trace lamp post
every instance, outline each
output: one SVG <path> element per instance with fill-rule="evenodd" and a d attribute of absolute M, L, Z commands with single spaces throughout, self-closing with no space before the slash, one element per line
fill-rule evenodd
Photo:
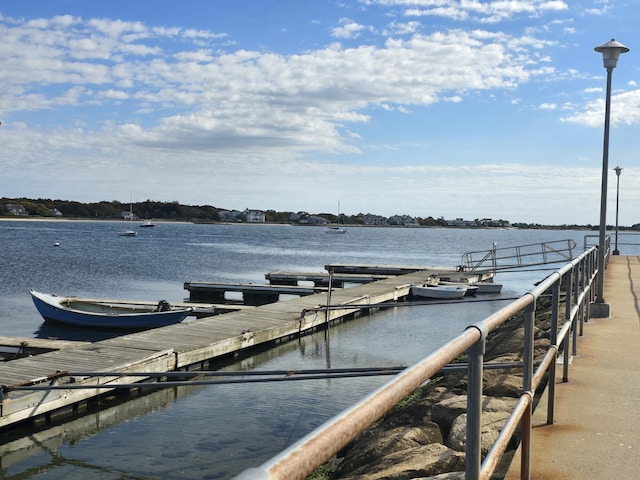
<path fill-rule="evenodd" d="M 607 71 L 607 78 L 605 112 L 604 131 L 603 157 L 602 166 L 601 201 L 600 222 L 599 229 L 598 272 L 597 292 L 594 306 L 591 310 L 592 316 L 601 318 L 609 316 L 609 305 L 605 303 L 604 292 L 605 250 L 606 218 L 606 208 L 609 138 L 610 109 L 611 93 L 611 78 L 613 69 L 617 66 L 617 62 L 620 54 L 628 52 L 630 49 L 613 39 L 607 43 L 597 47 L 593 50 L 602 54 L 604 67 Z"/>
<path fill-rule="evenodd" d="M 620 174 L 623 168 L 617 166 L 613 169 L 616 173 L 617 177 L 616 200 L 616 212 L 615 235 L 615 248 L 612 255 L 619 255 L 618 244 L 618 224 L 619 202 L 619 196 Z"/>

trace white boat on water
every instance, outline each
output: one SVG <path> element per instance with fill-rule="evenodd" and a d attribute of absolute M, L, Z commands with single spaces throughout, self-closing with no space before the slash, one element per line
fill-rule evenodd
<path fill-rule="evenodd" d="M 340 203 L 338 201 L 338 212 L 337 219 L 338 225 L 336 226 L 328 226 L 325 230 L 326 233 L 331 234 L 342 234 L 346 233 L 346 229 L 341 226 L 341 224 Z"/>
<path fill-rule="evenodd" d="M 133 236 L 137 236 L 137 232 L 129 227 L 129 229 L 117 232 L 119 236 L 126 236 L 130 237 Z M 130 226 L 134 216 L 133 213 L 132 206 L 132 202 L 130 202 L 130 209 L 128 217 L 129 224 Z"/>
<path fill-rule="evenodd" d="M 498 283 L 488 282 L 484 281 L 470 282 L 458 282 L 440 281 L 439 284 L 444 286 L 448 285 L 457 286 L 462 286 L 475 287 L 475 293 L 480 294 L 497 294 L 501 292 L 503 285 Z"/>
<path fill-rule="evenodd" d="M 411 295 L 414 296 L 436 299 L 459 299 L 465 296 L 467 293 L 468 288 L 465 286 L 443 285 L 433 285 L 426 284 L 422 285 L 411 285 Z"/>

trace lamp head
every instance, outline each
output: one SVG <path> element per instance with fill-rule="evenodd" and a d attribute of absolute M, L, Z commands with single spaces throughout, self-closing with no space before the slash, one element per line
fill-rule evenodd
<path fill-rule="evenodd" d="M 622 170 L 622 168 L 618 166 L 616 166 L 613 170 L 615 171 L 617 176 L 619 176 Z"/>
<path fill-rule="evenodd" d="M 618 59 L 621 53 L 625 53 L 629 51 L 629 48 L 618 42 L 614 38 L 612 40 L 600 46 L 594 48 L 595 51 L 601 53 L 603 57 L 604 68 L 609 69 L 614 69 L 617 65 Z"/>

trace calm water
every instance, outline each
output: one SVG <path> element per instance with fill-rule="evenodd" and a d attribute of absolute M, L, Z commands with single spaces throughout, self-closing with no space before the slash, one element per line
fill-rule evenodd
<path fill-rule="evenodd" d="M 264 274 L 272 270 L 321 271 L 330 263 L 398 264 L 448 266 L 460 265 L 463 252 L 490 249 L 494 241 L 501 247 L 572 238 L 581 246 L 585 232 L 492 230 L 350 228 L 346 235 L 325 235 L 323 228 L 279 226 L 160 224 L 152 229 L 141 229 L 137 237 L 118 237 L 122 222 L 66 222 L 0 221 L 0 294 L 4 308 L 0 309 L 0 335 L 96 339 L 95 333 L 44 326 L 30 298 L 29 288 L 52 293 L 111 298 L 181 301 L 188 295 L 182 285 L 186 281 L 264 282 Z M 0 478 L 93 479 L 146 478 L 171 479 L 228 479 L 251 466 L 257 466 L 388 380 L 388 377 L 356 379 L 341 379 L 167 389 L 66 423 L 22 436 L 4 436 L 0 442 Z M 340 367 L 398 366 L 413 363 L 460 332 L 463 328 L 503 307 L 502 301 L 473 304 L 394 308 L 332 327 L 327 338 L 323 331 L 254 355 L 224 368 L 265 370 Z M 547 272 L 500 273 L 496 280 L 505 285 L 501 298 L 520 296 Z"/>

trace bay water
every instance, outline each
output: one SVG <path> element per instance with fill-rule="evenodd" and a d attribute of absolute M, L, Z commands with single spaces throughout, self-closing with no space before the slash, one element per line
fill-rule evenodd
<path fill-rule="evenodd" d="M 45 325 L 28 295 L 31 288 L 44 292 L 85 297 L 181 302 L 189 295 L 182 285 L 188 281 L 215 281 L 245 283 L 265 283 L 264 274 L 274 270 L 320 272 L 330 263 L 409 265 L 454 267 L 461 264 L 463 252 L 539 243 L 573 238 L 581 249 L 585 231 L 553 230 L 385 228 L 352 227 L 343 235 L 327 235 L 323 228 L 277 225 L 199 225 L 184 223 L 158 223 L 155 228 L 140 229 L 137 237 L 121 237 L 122 222 L 0 220 L 0 299 L 0 335 L 97 341 L 113 334 Z M 228 479 L 250 467 L 261 464 L 387 381 L 388 377 L 355 378 L 168 388 L 115 406 L 108 406 L 67 422 L 5 434 L 0 437 L 0 478 L 17 479 Z M 499 273 L 495 281 L 504 284 L 502 293 L 485 302 L 391 308 L 332 326 L 328 332 L 319 332 L 242 357 L 219 368 L 227 370 L 277 370 L 399 366 L 412 364 L 461 332 L 467 326 L 497 311 L 510 299 L 521 295 L 557 266 L 542 269 Z"/>

